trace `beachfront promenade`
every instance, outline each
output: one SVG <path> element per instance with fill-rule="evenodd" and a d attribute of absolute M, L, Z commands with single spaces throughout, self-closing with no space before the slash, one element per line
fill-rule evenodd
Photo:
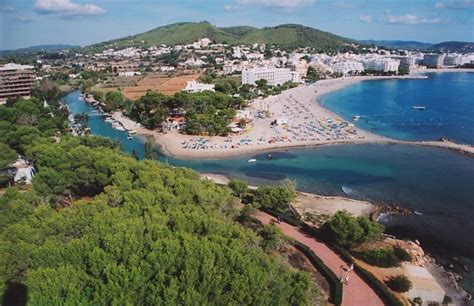
<path fill-rule="evenodd" d="M 304 233 L 299 229 L 283 222 L 274 224 L 282 230 L 282 232 L 286 235 L 306 245 L 339 277 L 341 273 L 341 265 L 347 267 L 347 264 L 333 251 L 325 244 Z M 354 271 L 349 274 L 349 283 L 343 287 L 343 301 L 342 305 L 353 306 L 370 306 L 385 305 L 376 294 Z M 259 212 L 254 216 L 263 223 L 268 225 L 275 218 L 263 212 Z"/>

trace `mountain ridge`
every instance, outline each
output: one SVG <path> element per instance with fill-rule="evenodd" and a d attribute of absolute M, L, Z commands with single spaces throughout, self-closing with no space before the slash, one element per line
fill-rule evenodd
<path fill-rule="evenodd" d="M 164 44 L 168 45 L 181 44 L 189 44 L 201 38 L 208 38 L 215 42 L 233 44 L 244 43 L 248 44 L 257 43 L 262 43 L 284 47 L 309 47 L 314 48 L 318 51 L 327 51 L 329 52 L 341 50 L 356 41 L 350 39 L 309 27 L 296 24 L 284 24 L 272 27 L 259 28 L 248 26 L 218 27 L 206 21 L 199 22 L 184 22 L 176 23 L 155 28 L 149 31 L 117 39 L 107 41 L 91 45 L 85 48 L 98 49 L 112 47 L 147 46 Z"/>

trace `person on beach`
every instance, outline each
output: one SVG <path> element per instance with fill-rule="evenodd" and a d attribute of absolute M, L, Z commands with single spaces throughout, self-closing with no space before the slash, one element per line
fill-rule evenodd
<path fill-rule="evenodd" d="M 354 264 L 352 262 L 349 268 L 349 272 L 352 272 L 354 268 Z"/>
<path fill-rule="evenodd" d="M 348 285 L 349 281 L 349 275 L 346 275 L 345 280 L 345 284 Z"/>

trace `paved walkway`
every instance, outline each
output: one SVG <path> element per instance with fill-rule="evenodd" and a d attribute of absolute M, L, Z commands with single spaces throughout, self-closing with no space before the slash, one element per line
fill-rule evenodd
<path fill-rule="evenodd" d="M 347 266 L 347 264 L 333 251 L 323 243 L 304 233 L 297 228 L 283 222 L 279 224 L 275 223 L 282 231 L 286 235 L 306 245 L 339 277 L 341 272 L 341 265 Z M 349 281 L 347 285 L 344 285 L 343 292 L 343 306 L 372 306 L 385 305 L 376 294 L 356 273 L 352 272 L 349 276 Z M 254 216 L 264 224 L 269 224 L 273 217 L 263 212 L 259 212 Z M 344 278 L 347 274 L 343 274 Z"/>

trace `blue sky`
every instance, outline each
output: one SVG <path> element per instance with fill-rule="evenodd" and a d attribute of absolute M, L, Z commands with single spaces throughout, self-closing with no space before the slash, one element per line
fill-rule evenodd
<path fill-rule="evenodd" d="M 0 49 L 9 49 L 42 44 L 71 44 L 84 45 L 138 33 L 160 26 L 176 22 L 206 20 L 219 26 L 242 25 L 250 25 L 260 27 L 288 23 L 300 23 L 350 38 L 361 39 L 415 40 L 427 42 L 437 42 L 451 40 L 474 41 L 474 0 L 302 0 L 177 0 L 171 1 L 147 0 L 0 0 Z"/>

